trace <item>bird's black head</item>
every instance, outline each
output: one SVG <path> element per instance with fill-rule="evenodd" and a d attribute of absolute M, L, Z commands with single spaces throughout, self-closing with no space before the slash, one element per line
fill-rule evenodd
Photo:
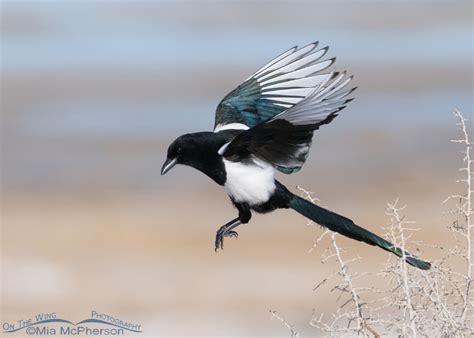
<path fill-rule="evenodd" d="M 196 133 L 186 134 L 179 137 L 170 144 L 167 154 L 167 158 L 162 168 L 161 172 L 162 176 L 177 164 L 181 164 L 191 166 L 202 171 L 207 162 L 212 160 L 212 158 L 217 157 L 217 151 L 224 142 L 215 133 L 209 132 L 200 132 Z"/>
<path fill-rule="evenodd" d="M 169 147 L 168 146 L 167 156 L 166 160 L 162 167 L 161 175 L 163 175 L 173 168 L 177 164 L 183 164 L 186 157 L 186 155 L 189 151 L 189 146 L 186 141 L 186 135 L 184 135 L 179 137 L 171 143 Z"/>

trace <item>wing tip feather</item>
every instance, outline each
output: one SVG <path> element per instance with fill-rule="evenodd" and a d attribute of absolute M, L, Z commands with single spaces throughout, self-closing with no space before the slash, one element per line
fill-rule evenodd
<path fill-rule="evenodd" d="M 319 41 L 315 41 L 313 42 L 312 42 L 300 48 L 301 49 L 311 46 L 313 46 L 312 50 L 313 49 L 315 48 L 319 45 Z"/>

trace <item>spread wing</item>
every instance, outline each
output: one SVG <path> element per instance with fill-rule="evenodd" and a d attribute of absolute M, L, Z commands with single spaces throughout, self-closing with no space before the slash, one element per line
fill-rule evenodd
<path fill-rule="evenodd" d="M 326 54 L 328 47 L 317 49 L 318 41 L 301 48 L 293 47 L 268 63 L 253 74 L 243 83 L 227 95 L 218 105 L 215 117 L 215 131 L 230 123 L 238 123 L 243 124 L 251 128 L 275 116 L 296 104 L 306 97 L 320 84 L 328 79 L 329 73 L 321 73 L 335 62 L 335 58 L 322 61 L 319 60 Z"/>
<path fill-rule="evenodd" d="M 222 153 L 225 158 L 232 161 L 243 161 L 248 160 L 255 156 L 273 165 L 276 169 L 288 174 L 298 171 L 303 165 L 307 158 L 313 135 L 313 131 L 318 129 L 322 125 L 330 123 L 351 99 L 346 99 L 355 88 L 347 89 L 348 83 L 352 80 L 352 76 L 348 78 L 345 73 L 332 73 L 325 81 L 321 83 L 305 98 L 295 105 L 262 123 L 241 133 L 223 149 Z"/>

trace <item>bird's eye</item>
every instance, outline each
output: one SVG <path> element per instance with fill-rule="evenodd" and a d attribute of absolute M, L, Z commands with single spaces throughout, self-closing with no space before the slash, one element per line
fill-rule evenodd
<path fill-rule="evenodd" d="M 177 154 L 182 154 L 183 150 L 182 146 L 181 148 L 180 146 L 177 150 Z"/>

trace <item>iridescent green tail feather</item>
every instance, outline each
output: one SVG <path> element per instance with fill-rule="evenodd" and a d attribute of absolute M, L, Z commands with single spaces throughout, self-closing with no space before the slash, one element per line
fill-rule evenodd
<path fill-rule="evenodd" d="M 402 249 L 396 246 L 373 233 L 357 225 L 350 219 L 318 206 L 307 200 L 298 196 L 294 195 L 289 204 L 290 207 L 299 213 L 317 223 L 333 231 L 355 240 L 362 241 L 368 244 L 377 246 L 398 256 L 399 257 L 405 257 L 407 263 L 417 268 L 424 270 L 430 269 L 431 264 L 416 257 L 407 252 L 403 253 Z"/>

